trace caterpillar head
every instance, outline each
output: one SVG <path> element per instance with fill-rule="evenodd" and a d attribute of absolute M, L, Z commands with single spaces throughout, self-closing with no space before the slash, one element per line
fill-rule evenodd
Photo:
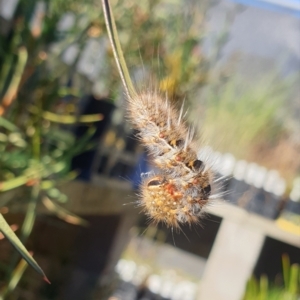
<path fill-rule="evenodd" d="M 188 186 L 171 178 L 166 175 L 156 175 L 148 178 L 143 182 L 141 189 L 141 204 L 150 218 L 157 223 L 159 222 L 163 222 L 170 227 L 179 227 L 180 224 L 197 222 L 199 216 L 202 211 L 202 207 L 206 204 L 210 193 L 210 185 L 206 185 L 204 189 L 198 186 L 192 184 Z"/>

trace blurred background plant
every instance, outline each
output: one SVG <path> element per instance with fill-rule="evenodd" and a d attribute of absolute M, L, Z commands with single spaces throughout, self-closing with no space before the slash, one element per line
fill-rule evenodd
<path fill-rule="evenodd" d="M 13 205 L 25 213 L 23 224 L 17 224 L 20 228 L 19 239 L 25 244 L 33 228 L 37 215 L 37 208 L 42 199 L 49 202 L 53 201 L 57 204 L 45 206 L 62 218 L 71 214 L 67 212 L 63 214 L 57 203 L 64 203 L 68 198 L 58 191 L 57 185 L 68 179 L 74 178 L 74 174 L 70 173 L 70 165 L 72 157 L 90 146 L 88 142 L 94 131 L 93 126 L 89 129 L 86 135 L 79 140 L 76 139 L 70 128 L 78 123 L 91 124 L 102 120 L 103 116 L 99 114 L 79 116 L 78 111 L 74 111 L 74 106 L 85 91 L 81 91 L 77 88 L 67 86 L 62 77 L 72 70 L 72 66 L 63 65 L 59 68 L 51 69 L 51 46 L 60 40 L 58 25 L 62 15 L 68 12 L 78 13 L 81 7 L 74 2 L 56 1 L 43 2 L 39 1 L 19 1 L 16 8 L 15 12 L 9 22 L 2 21 L 0 40 L 0 168 L 0 190 L 1 194 L 0 205 L 0 212 L 4 213 L 9 211 Z M 8 265 L 0 264 L 6 273 L 7 285 L 2 290 L 1 296 L 5 297 L 16 285 L 24 270 L 24 264 L 16 267 L 18 256 L 14 252 Z M 88 24 L 83 27 L 75 27 L 64 33 L 65 37 L 71 40 L 79 40 L 82 44 L 86 38 L 85 32 L 92 25 Z M 17 245 L 14 235 L 5 230 L 5 224 L 1 222 L 1 230 L 13 243 L 18 250 L 26 257 L 27 253 Z M 73 215 L 75 224 L 85 224 L 84 220 Z M 64 50 L 61 44 L 60 53 Z"/>
<path fill-rule="evenodd" d="M 299 264 L 290 264 L 290 261 L 288 255 L 283 255 L 282 258 L 283 280 L 282 284 L 271 283 L 266 276 L 262 275 L 258 281 L 254 276 L 249 280 L 245 291 L 244 300 L 253 300 L 257 299 L 262 300 L 295 300 L 299 299 L 300 291 L 300 269 Z"/>
<path fill-rule="evenodd" d="M 292 119 L 293 108 L 289 107 L 295 99 L 292 92 L 295 87 L 296 79 L 294 75 L 283 78 L 275 71 L 269 70 L 262 78 L 253 79 L 250 85 L 249 81 L 237 76 L 232 76 L 224 79 L 222 75 L 216 80 L 212 80 L 209 85 L 201 91 L 201 98 L 203 102 L 203 106 L 196 106 L 192 118 L 196 115 L 201 115 L 200 122 L 204 137 L 208 144 L 222 153 L 228 152 L 234 155 L 238 159 L 243 159 L 257 163 L 267 168 L 276 168 L 287 181 L 290 188 L 293 180 L 299 172 L 300 162 L 296 156 L 299 146 L 297 139 L 292 137 L 294 128 L 289 128 L 289 119 Z M 278 155 L 279 151 L 289 153 L 289 155 Z"/>

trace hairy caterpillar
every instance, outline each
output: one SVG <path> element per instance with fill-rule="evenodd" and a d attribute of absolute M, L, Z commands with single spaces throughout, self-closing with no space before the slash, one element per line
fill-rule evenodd
<path fill-rule="evenodd" d="M 149 175 L 143 182 L 141 186 L 141 195 L 140 205 L 143 206 L 148 216 L 155 222 L 164 222 L 168 227 L 178 227 L 182 224 L 198 222 L 202 209 L 208 202 L 211 195 L 211 187 L 213 180 L 213 173 L 204 162 L 197 158 L 197 148 L 194 139 L 194 132 L 186 126 L 183 116 L 183 106 L 179 112 L 170 103 L 167 98 L 162 96 L 157 90 L 149 88 L 138 94 L 132 83 L 119 41 L 116 27 L 110 5 L 108 0 L 102 0 L 106 24 L 108 33 L 121 79 L 126 92 L 127 100 L 127 108 L 130 121 L 139 132 L 138 137 L 145 146 L 153 159 L 153 163 L 160 171 L 156 174 Z"/>

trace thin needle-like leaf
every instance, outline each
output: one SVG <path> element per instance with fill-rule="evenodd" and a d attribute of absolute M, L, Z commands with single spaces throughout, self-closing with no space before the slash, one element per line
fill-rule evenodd
<path fill-rule="evenodd" d="M 87 221 L 72 213 L 63 208 L 58 205 L 53 203 L 49 198 L 45 197 L 42 199 L 44 205 L 48 210 L 52 212 L 58 217 L 68 223 L 75 225 L 88 226 L 88 222 Z"/>
<path fill-rule="evenodd" d="M 0 230 L 2 233 L 9 241 L 20 254 L 28 264 L 34 268 L 38 273 L 42 275 L 44 280 L 49 283 L 49 281 L 43 271 L 39 266 L 16 235 L 11 228 L 7 223 L 1 213 L 0 215 Z"/>
<path fill-rule="evenodd" d="M 52 122 L 63 124 L 73 124 L 77 122 L 82 123 L 91 123 L 100 121 L 104 118 L 102 114 L 97 114 L 85 115 L 78 117 L 70 115 L 63 115 L 57 114 L 47 111 L 46 110 L 43 114 L 43 118 Z"/>
<path fill-rule="evenodd" d="M 19 128 L 14 124 L 3 117 L 0 116 L 0 127 L 3 127 L 10 131 L 15 131 L 13 132 L 19 131 Z"/>
<path fill-rule="evenodd" d="M 288 255 L 287 254 L 283 254 L 282 257 L 282 263 L 283 273 L 284 283 L 285 287 L 289 287 L 290 279 L 290 260 Z"/>
<path fill-rule="evenodd" d="M 13 231 L 16 231 L 18 229 L 18 225 L 14 224 L 10 226 Z M 0 235 L 0 240 L 4 239 L 5 237 L 1 232 Z"/>
<path fill-rule="evenodd" d="M 18 53 L 18 60 L 16 68 L 9 86 L 5 94 L 2 99 L 2 106 L 0 106 L 0 115 L 3 115 L 4 112 L 7 107 L 13 102 L 17 95 L 19 86 L 27 61 L 28 57 L 28 53 L 25 47 L 20 47 Z"/>

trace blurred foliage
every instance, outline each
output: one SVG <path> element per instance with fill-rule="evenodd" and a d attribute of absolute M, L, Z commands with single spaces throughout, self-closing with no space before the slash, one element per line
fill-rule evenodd
<path fill-rule="evenodd" d="M 253 277 L 249 280 L 247 285 L 245 294 L 243 300 L 295 300 L 299 299 L 300 295 L 300 266 L 297 264 L 290 265 L 289 257 L 286 254 L 282 256 L 283 278 L 283 285 L 279 286 L 274 284 L 271 284 L 266 276 L 263 276 L 258 280 Z"/>
<path fill-rule="evenodd" d="M 264 136 L 265 138 L 274 140 L 278 139 L 284 128 L 277 118 L 278 110 L 283 105 L 288 87 L 287 83 L 279 81 L 274 84 L 274 79 L 264 78 L 264 81 L 254 85 L 248 86 L 237 78 L 231 77 L 227 82 L 222 84 L 209 86 L 207 92 L 206 105 L 203 130 L 209 139 L 209 143 L 214 145 L 218 149 L 226 150 L 240 157 L 242 157 L 256 141 L 260 136 Z M 238 142 L 238 148 L 235 146 Z"/>
<path fill-rule="evenodd" d="M 70 72 L 74 69 L 73 65 L 61 64 L 60 68 L 51 68 L 52 55 L 51 48 L 55 42 L 58 46 L 61 38 L 58 26 L 62 16 L 67 12 L 82 13 L 82 5 L 73 1 L 64 1 L 56 0 L 44 2 L 32 1 L 19 1 L 13 18 L 6 22 L 6 26 L 1 28 L 0 41 L 0 194 L 0 204 L 1 212 L 8 211 L 12 203 L 16 203 L 21 207 L 25 207 L 25 216 L 18 238 L 1 215 L 0 230 L 25 259 L 30 264 L 40 273 L 44 276 L 42 271 L 22 244 L 26 242 L 33 228 L 37 215 L 37 208 L 43 196 L 48 195 L 47 202 L 43 202 L 49 210 L 67 221 L 71 220 L 73 224 L 83 224 L 83 220 L 62 209 L 51 202 L 66 202 L 66 196 L 59 193 L 54 193 L 56 185 L 75 176 L 69 172 L 72 157 L 85 149 L 88 145 L 89 138 L 94 132 L 94 127 L 90 128 L 85 136 L 77 141 L 71 130 L 78 123 L 83 123 L 88 126 L 94 122 L 102 120 L 103 116 L 97 115 L 79 116 L 79 112 L 74 109 L 79 99 L 87 90 L 80 91 L 75 88 L 71 88 L 60 78 L 70 78 Z M 25 269 L 24 260 L 17 267 L 18 257 L 15 253 L 7 267 L 7 286 L 2 289 L 0 297 L 5 297 L 16 285 Z M 92 25 L 90 20 L 84 28 L 76 27 L 64 34 L 64 39 L 79 40 L 83 44 L 86 38 L 86 30 Z M 99 12 L 90 16 L 94 18 L 99 17 Z M 60 45 L 60 53 L 64 51 L 63 45 Z M 86 2 L 87 8 L 93 2 Z M 59 54 L 55 53 L 59 60 Z"/>
<path fill-rule="evenodd" d="M 75 175 L 69 171 L 72 158 L 85 149 L 90 147 L 88 142 L 95 130 L 89 125 L 96 121 L 100 121 L 106 116 L 98 115 L 80 116 L 80 98 L 91 91 L 95 80 L 102 87 L 96 96 L 117 99 L 120 83 L 119 76 L 116 69 L 112 68 L 112 53 L 106 36 L 100 1 L 91 0 L 82 2 L 72 0 L 30 1 L 20 0 L 12 19 L 7 21 L 0 31 L 0 211 L 5 212 L 16 205 L 25 209 L 25 218 L 17 237 L 1 216 L 0 230 L 27 261 L 39 272 L 44 275 L 30 255 L 21 243 L 25 243 L 32 231 L 37 215 L 38 205 L 42 204 L 54 214 L 72 224 L 86 225 L 85 221 L 60 207 L 58 203 L 64 203 L 68 198 L 58 190 L 59 185 L 66 180 L 72 179 Z M 171 98 L 176 98 L 189 90 L 206 83 L 208 64 L 199 47 L 204 31 L 199 33 L 203 28 L 204 12 L 210 2 L 204 1 L 201 6 L 189 7 L 180 1 L 143 1 L 139 3 L 128 1 L 112 1 L 122 44 L 134 72 L 142 69 L 151 77 L 159 73 L 160 88 L 168 92 Z M 105 52 L 99 50 L 102 56 L 88 57 L 94 65 L 101 61 L 93 77 L 79 68 L 86 45 L 91 41 L 96 41 Z M 18 257 L 14 254 L 7 269 L 7 283 L 0 296 L 5 297 L 16 285 L 25 269 L 23 260 L 17 267 Z M 78 141 L 71 131 L 78 123 L 83 123 L 90 127 L 87 134 Z M 168 33 L 169 27 L 176 28 L 175 32 Z"/>
<path fill-rule="evenodd" d="M 203 134 L 203 140 L 218 151 L 232 154 L 238 159 L 247 160 L 261 165 L 267 168 L 278 170 L 290 186 L 299 172 L 300 160 L 297 154 L 300 146 L 292 137 L 292 130 L 287 125 L 292 112 L 288 107 L 292 99 L 292 91 L 296 85 L 294 77 L 281 78 L 276 71 L 269 71 L 263 75 L 250 81 L 237 75 L 215 77 L 200 91 L 197 102 L 193 101 L 193 110 L 190 118 L 199 120 L 199 129 Z"/>

